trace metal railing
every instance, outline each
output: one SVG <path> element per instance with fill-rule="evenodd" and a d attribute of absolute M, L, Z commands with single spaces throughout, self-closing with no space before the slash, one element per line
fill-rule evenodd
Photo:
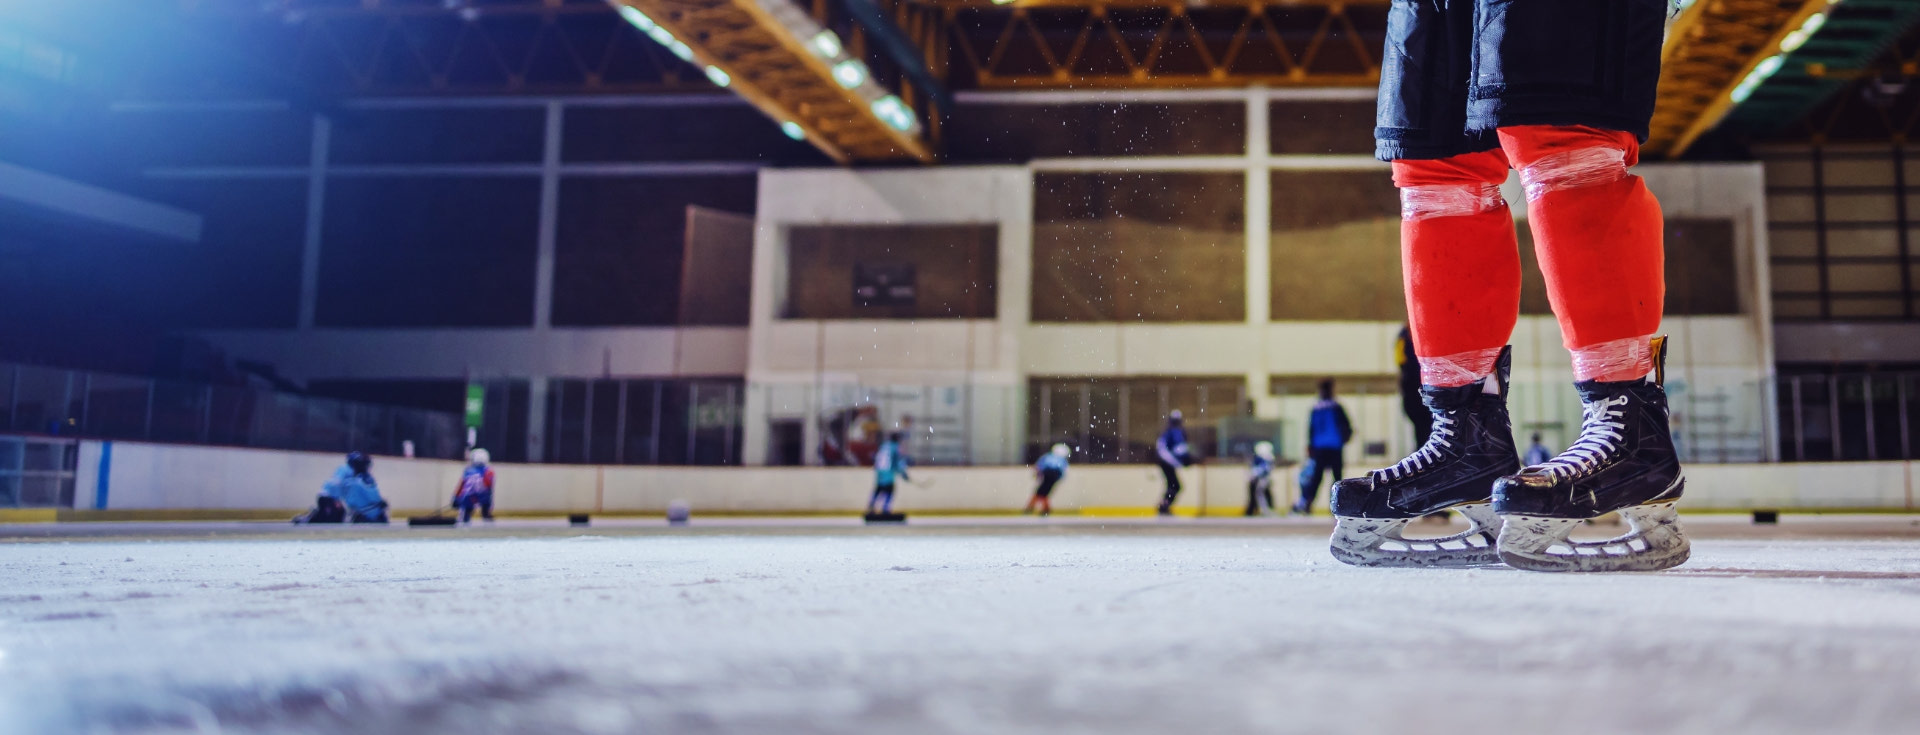
<path fill-rule="evenodd" d="M 557 379 L 549 381 L 545 419 L 545 462 L 556 463 L 707 465 L 732 465 L 740 462 L 742 383 L 733 380 Z"/>
<path fill-rule="evenodd" d="M 75 480 L 79 444 L 74 440 L 16 436 L 0 436 L 0 508 L 72 508 L 75 504 Z"/>
<path fill-rule="evenodd" d="M 395 455 L 402 454 L 404 442 L 412 442 L 417 457 L 460 458 L 465 445 L 465 434 L 459 414 L 384 406 L 247 388 L 0 363 L 0 431 L 28 434 L 321 451 L 359 451 Z"/>
<path fill-rule="evenodd" d="M 1916 426 L 1916 411 L 1920 411 L 1920 373 L 1785 375 L 1778 380 L 1781 456 L 1784 461 L 1853 461 L 1908 460 L 1920 458 L 1920 426 Z"/>

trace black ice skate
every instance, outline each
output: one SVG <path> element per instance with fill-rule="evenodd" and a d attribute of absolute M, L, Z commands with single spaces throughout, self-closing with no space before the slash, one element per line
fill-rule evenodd
<path fill-rule="evenodd" d="M 1433 567 L 1499 563 L 1495 542 L 1501 524 L 1488 502 L 1495 481 L 1521 467 L 1513 440 L 1506 399 L 1511 363 L 1511 348 L 1502 349 L 1493 374 L 1483 381 L 1459 387 L 1422 386 L 1422 400 L 1435 418 L 1429 442 L 1395 465 L 1359 477 L 1340 481 L 1333 486 L 1331 506 L 1337 521 L 1330 552 L 1340 561 L 1361 566 Z M 1463 533 L 1433 539 L 1406 539 L 1401 534 L 1409 522 L 1442 510 L 1458 510 L 1471 524 Z"/>
<path fill-rule="evenodd" d="M 1675 505 L 1686 483 L 1669 430 L 1667 401 L 1663 386 L 1665 351 L 1664 337 L 1653 341 L 1654 370 L 1649 379 L 1617 382 L 1588 381 L 1575 384 L 1586 408 L 1580 437 L 1556 458 L 1500 480 L 1495 486 L 1494 507 L 1505 523 L 1498 542 L 1501 558 L 1511 566 L 1538 571 L 1655 571 L 1686 562 L 1691 548 L 1678 523 Z M 1568 535 L 1584 521 L 1617 510 L 1629 525 L 1628 533 L 1603 542 L 1569 541 Z"/>

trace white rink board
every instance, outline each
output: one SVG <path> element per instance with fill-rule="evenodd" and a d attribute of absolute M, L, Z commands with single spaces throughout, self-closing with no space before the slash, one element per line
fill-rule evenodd
<path fill-rule="evenodd" d="M 657 513 L 674 500 L 687 500 L 697 512 L 772 513 L 832 513 L 857 511 L 864 506 L 872 487 L 872 471 L 860 468 L 615 466 L 497 464 L 496 510 L 509 513 L 578 512 Z M 121 442 L 112 442 L 105 510 L 252 510 L 305 508 L 343 459 L 338 454 Z M 1913 510 L 1914 462 L 1841 463 L 1690 465 L 1684 509 Z M 916 482 L 898 484 L 895 506 L 904 511 L 989 512 L 1017 509 L 1028 499 L 1036 481 L 1026 467 L 924 467 L 913 472 Z M 1157 503 L 1161 492 L 1160 472 L 1151 465 L 1074 466 L 1053 496 L 1056 511 L 1140 511 Z M 456 485 L 462 465 L 453 461 L 376 457 L 373 471 L 387 500 L 398 511 L 421 511 L 444 505 Z M 1211 465 L 1182 470 L 1184 490 L 1175 508 L 1192 512 L 1203 504 L 1209 514 L 1238 512 L 1246 503 L 1245 469 L 1237 465 Z M 82 510 L 94 507 L 103 441 L 82 441 L 76 496 Z M 1284 507 L 1295 500 L 1294 468 L 1280 468 L 1274 479 L 1276 502 Z M 1315 507 L 1325 509 L 1324 488 Z"/>

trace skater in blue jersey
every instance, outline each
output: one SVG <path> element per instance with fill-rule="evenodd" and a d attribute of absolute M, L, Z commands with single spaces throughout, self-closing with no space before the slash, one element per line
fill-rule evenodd
<path fill-rule="evenodd" d="M 1022 513 L 1032 514 L 1037 506 L 1041 517 L 1049 516 L 1051 512 L 1050 495 L 1067 471 L 1071 449 L 1065 443 L 1056 443 L 1047 454 L 1043 455 L 1035 464 L 1035 473 L 1040 483 Z"/>
<path fill-rule="evenodd" d="M 347 510 L 349 523 L 388 523 L 387 504 L 382 497 L 375 481 L 370 472 L 371 458 L 360 452 L 352 452 L 347 457 L 346 463 L 336 470 L 335 474 L 324 486 L 324 494 L 340 502 Z"/>
<path fill-rule="evenodd" d="M 1248 517 L 1273 514 L 1275 507 L 1271 487 L 1275 456 L 1272 443 L 1263 441 L 1256 444 L 1249 468 L 1248 501 L 1244 515 Z"/>
<path fill-rule="evenodd" d="M 1169 414 L 1166 427 L 1157 439 L 1155 444 L 1156 462 L 1162 473 L 1165 481 L 1165 494 L 1157 509 L 1158 516 L 1168 516 L 1172 515 L 1172 506 L 1182 488 L 1178 475 L 1178 469 L 1196 463 L 1190 450 L 1184 428 L 1183 414 L 1177 409 Z"/>
<path fill-rule="evenodd" d="M 867 508 L 869 514 L 879 513 L 884 514 L 891 513 L 891 505 L 894 494 L 896 477 L 902 480 L 910 480 L 908 473 L 909 460 L 901 448 L 904 437 L 900 432 L 891 432 L 885 439 L 875 454 L 873 465 L 875 473 L 875 487 Z"/>

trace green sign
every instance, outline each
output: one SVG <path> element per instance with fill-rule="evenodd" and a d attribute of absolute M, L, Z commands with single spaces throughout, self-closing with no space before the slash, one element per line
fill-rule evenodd
<path fill-rule="evenodd" d="M 465 405 L 465 425 L 470 428 L 477 428 L 482 426 L 483 412 L 485 400 L 485 392 L 483 384 L 471 383 L 467 387 Z"/>

